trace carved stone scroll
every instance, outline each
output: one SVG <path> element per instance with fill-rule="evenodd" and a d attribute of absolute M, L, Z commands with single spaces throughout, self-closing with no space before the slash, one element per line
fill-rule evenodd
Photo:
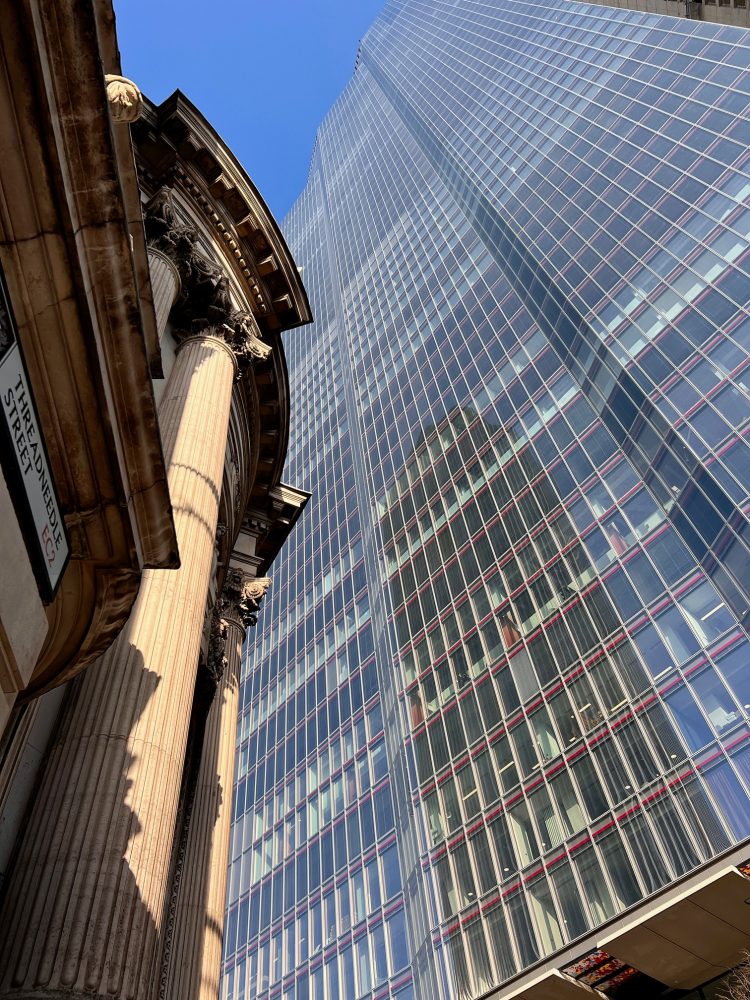
<path fill-rule="evenodd" d="M 251 578 L 241 570 L 233 568 L 229 570 L 222 594 L 217 605 L 217 610 L 221 618 L 241 624 L 242 629 L 254 626 L 257 622 L 257 615 L 262 600 L 271 584 L 271 579 L 267 577 Z"/>

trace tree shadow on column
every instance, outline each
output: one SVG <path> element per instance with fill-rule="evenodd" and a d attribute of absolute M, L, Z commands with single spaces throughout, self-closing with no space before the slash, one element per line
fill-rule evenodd
<path fill-rule="evenodd" d="M 130 646 L 126 664 L 121 657 L 106 654 L 71 683 L 48 752 L 32 794 L 0 905 L 0 995 L 31 997 L 61 990 L 70 995 L 151 998 L 158 953 L 158 917 L 144 901 L 133 866 L 138 861 L 146 877 L 153 877 L 148 863 L 149 843 L 134 844 L 141 830 L 136 804 L 129 804 L 134 775 L 139 770 L 139 742 L 133 746 L 128 738 L 158 687 L 160 677 L 145 667 L 141 653 Z"/>
<path fill-rule="evenodd" d="M 178 997 L 218 996 L 218 982 L 206 983 L 203 973 L 205 951 L 212 947 L 221 952 L 224 924 L 207 910 L 217 823 L 227 792 L 231 803 L 231 792 L 223 787 L 217 768 L 218 739 L 215 746 L 208 745 L 205 738 L 209 712 L 221 713 L 223 707 L 216 699 L 226 700 L 229 686 L 220 684 L 217 691 L 205 669 L 201 667 L 198 673 L 181 795 L 181 804 L 174 841 L 170 897 L 164 923 L 166 928 L 162 955 L 159 1000 L 174 1000 Z M 195 825 L 209 834 L 201 838 Z"/>

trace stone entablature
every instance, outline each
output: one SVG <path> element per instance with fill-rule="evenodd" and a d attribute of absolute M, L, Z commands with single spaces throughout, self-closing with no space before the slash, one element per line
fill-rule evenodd
<path fill-rule="evenodd" d="M 130 613 L 145 566 L 176 566 L 179 561 L 151 380 L 158 371 L 154 313 L 143 291 L 148 282 L 148 266 L 128 124 L 116 122 L 117 114 L 137 110 L 136 87 L 119 76 L 119 60 L 110 5 L 86 0 L 76 6 L 76 17 L 60 16 L 60 4 L 50 0 L 23 0 L 4 8 L 0 55 L 0 256 L 57 495 L 70 543 L 70 558 L 53 601 L 44 605 L 32 592 L 25 604 L 39 639 L 22 650 L 2 623 L 18 602 L 0 603 L 0 648 L 3 652 L 2 689 L 13 701 L 18 694 L 27 697 L 67 680 L 91 662 L 113 641 Z M 7 526 L 14 512 L 11 504 L 0 520 Z M 0 705 L 0 730 L 8 713 Z"/>

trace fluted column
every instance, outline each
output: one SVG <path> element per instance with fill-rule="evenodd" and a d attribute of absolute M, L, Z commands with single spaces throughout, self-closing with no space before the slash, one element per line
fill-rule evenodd
<path fill-rule="evenodd" d="M 191 813 L 184 857 L 179 861 L 177 901 L 164 964 L 165 981 L 159 1000 L 214 1000 L 218 997 L 221 961 L 239 692 L 241 647 L 247 626 L 255 623 L 255 611 L 270 582 L 268 578 L 249 580 L 241 570 L 231 570 L 215 612 L 214 627 L 209 655 L 209 669 L 217 682 L 217 689 L 208 714 L 195 796 Z"/>
<path fill-rule="evenodd" d="M 0 994 L 24 997 L 80 996 L 153 1000 L 158 960 L 159 936 L 213 551 L 236 359 L 228 343 L 209 332 L 182 342 L 159 412 L 181 561 L 180 570 L 146 570 L 131 618 L 113 647 L 75 682 L 8 888 L 0 918 Z"/>
<path fill-rule="evenodd" d="M 166 328 L 168 317 L 180 291 L 180 277 L 177 268 L 170 258 L 163 252 L 153 247 L 148 247 L 148 257 L 153 301 L 156 318 L 158 334 L 160 342 Z"/>

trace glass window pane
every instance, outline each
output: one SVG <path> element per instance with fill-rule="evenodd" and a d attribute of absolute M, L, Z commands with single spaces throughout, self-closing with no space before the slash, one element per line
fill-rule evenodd
<path fill-rule="evenodd" d="M 552 804 L 547 788 L 543 785 L 529 796 L 531 808 L 541 840 L 541 850 L 545 852 L 559 845 L 564 840 L 560 821 Z"/>
<path fill-rule="evenodd" d="M 703 644 L 707 645 L 727 630 L 736 625 L 735 620 L 724 604 L 711 584 L 706 581 L 694 589 L 688 594 L 680 597 L 680 604 L 697 635 Z"/>
<path fill-rule="evenodd" d="M 563 938 L 557 913 L 546 879 L 541 879 L 529 886 L 529 895 L 543 954 L 549 954 L 563 945 Z"/>
<path fill-rule="evenodd" d="M 589 672 L 594 682 L 606 715 L 610 714 L 625 703 L 627 699 L 620 680 L 616 673 L 612 663 L 608 658 L 604 658 L 591 667 Z"/>
<path fill-rule="evenodd" d="M 654 703 L 645 711 L 640 713 L 639 720 L 659 761 L 662 773 L 685 759 L 686 755 L 685 749 L 678 735 L 674 725 L 660 703 Z"/>
<path fill-rule="evenodd" d="M 626 641 L 611 651 L 610 655 L 614 669 L 618 677 L 624 684 L 631 696 L 636 695 L 643 691 L 650 682 L 644 671 L 641 663 L 630 641 Z"/>
<path fill-rule="evenodd" d="M 496 886 L 498 882 L 485 828 L 480 828 L 471 838 L 470 842 L 473 850 L 475 866 L 482 895 Z"/>
<path fill-rule="evenodd" d="M 518 866 L 505 815 L 501 814 L 494 819 L 489 825 L 495 847 L 501 881 L 505 880 L 518 870 Z"/>
<path fill-rule="evenodd" d="M 488 750 L 483 750 L 474 760 L 479 785 L 481 792 L 484 808 L 489 807 L 499 796 L 499 791 L 495 777 L 496 771 Z"/>
<path fill-rule="evenodd" d="M 360 870 L 352 875 L 352 901 L 353 921 L 355 924 L 364 919 L 367 911 L 365 900 L 364 877 L 364 873 Z"/>
<path fill-rule="evenodd" d="M 586 821 L 572 782 L 567 771 L 562 771 L 551 780 L 551 786 L 564 827 L 566 836 L 571 836 L 585 827 Z"/>
<path fill-rule="evenodd" d="M 639 859 L 639 874 L 645 885 L 647 893 L 652 893 L 671 880 L 662 851 L 658 844 L 644 815 L 635 815 L 622 829 L 633 854 Z"/>
<path fill-rule="evenodd" d="M 444 855 L 435 864 L 433 868 L 434 877 L 443 921 L 447 920 L 457 912 L 457 903 L 454 883 L 450 867 L 448 855 Z"/>
<path fill-rule="evenodd" d="M 377 986 L 386 981 L 388 977 L 387 956 L 384 928 L 382 922 L 371 929 L 370 934 L 372 945 L 375 985 Z"/>
<path fill-rule="evenodd" d="M 608 804 L 598 777 L 591 761 L 586 757 L 580 757 L 572 766 L 572 770 L 577 781 L 590 820 L 594 820 L 608 810 Z"/>
<path fill-rule="evenodd" d="M 353 963 L 352 947 L 348 946 L 342 952 L 340 956 L 340 963 L 341 981 L 344 988 L 344 995 L 349 996 L 355 996 L 354 962 Z"/>
<path fill-rule="evenodd" d="M 496 757 L 498 774 L 503 791 L 506 792 L 513 788 L 518 782 L 518 774 L 507 736 L 504 735 L 492 745 L 492 749 Z"/>
<path fill-rule="evenodd" d="M 602 854 L 603 860 L 613 885 L 619 909 L 629 906 L 641 898 L 642 894 L 633 866 L 623 844 L 619 832 L 613 830 L 597 842 Z"/>
<path fill-rule="evenodd" d="M 511 732 L 511 736 L 519 764 L 522 777 L 527 777 L 540 766 L 534 748 L 526 723 L 523 719 Z"/>
<path fill-rule="evenodd" d="M 509 932 L 503 911 L 500 906 L 496 906 L 487 913 L 487 923 L 498 975 L 498 981 L 503 982 L 516 973 L 516 961 L 514 956 L 511 936 Z"/>
<path fill-rule="evenodd" d="M 622 801 L 632 793 L 631 779 L 625 768 L 620 751 L 616 746 L 612 738 L 608 738 L 599 742 L 592 748 L 592 752 L 599 765 L 600 770 L 611 801 L 616 804 Z"/>
<path fill-rule="evenodd" d="M 459 907 L 462 907 L 474 901 L 476 897 L 476 890 L 467 847 L 466 843 L 461 843 L 453 852 L 453 857 L 455 868 Z"/>
<path fill-rule="evenodd" d="M 550 721 L 546 707 L 542 707 L 530 716 L 530 721 L 536 742 L 538 751 L 544 764 L 549 762 L 560 753 L 560 747 Z"/>
<path fill-rule="evenodd" d="M 463 941 L 460 932 L 448 939 L 448 950 L 450 958 L 450 967 L 454 978 L 456 1000 L 471 1000 L 473 992 Z"/>
<path fill-rule="evenodd" d="M 525 896 L 519 893 L 510 897 L 507 904 L 511 923 L 514 933 L 515 940 L 522 966 L 530 965 L 538 959 L 539 952 L 533 927 L 528 911 Z"/>
<path fill-rule="evenodd" d="M 674 661 L 681 664 L 686 661 L 698 651 L 700 647 L 693 633 L 680 613 L 679 609 L 673 606 L 656 618 L 656 624 Z"/>
<path fill-rule="evenodd" d="M 550 876 L 556 890 L 562 913 L 565 932 L 568 939 L 572 939 L 582 934 L 588 929 L 589 920 L 581 900 L 581 891 L 577 883 L 569 862 L 565 861 L 550 872 Z"/>
<path fill-rule="evenodd" d="M 385 891 L 385 899 L 390 899 L 401 887 L 401 881 L 399 865 L 396 846 L 392 845 L 384 851 L 381 857 L 383 872 L 383 883 Z"/>
<path fill-rule="evenodd" d="M 369 938 L 365 935 L 355 943 L 355 947 L 357 974 L 358 988 L 357 997 L 362 996 L 370 991 L 372 987 L 370 969 Z"/>
<path fill-rule="evenodd" d="M 531 861 L 539 856 L 539 851 L 533 827 L 529 815 L 528 808 L 525 802 L 521 802 L 508 811 L 508 817 L 515 843 L 517 854 L 522 868 L 531 863 Z"/>
<path fill-rule="evenodd" d="M 466 928 L 466 934 L 474 981 L 475 992 L 479 994 L 484 993 L 492 987 L 494 980 L 491 968 L 482 924 L 481 920 L 476 920 Z"/>
<path fill-rule="evenodd" d="M 681 875 L 695 868 L 699 861 L 698 854 L 685 829 L 685 824 L 678 812 L 673 801 L 665 796 L 650 805 L 649 814 L 661 838 L 665 852 L 677 874 Z"/>
<path fill-rule="evenodd" d="M 682 813 L 687 819 L 689 829 L 703 857 L 711 857 L 730 845 L 730 841 L 714 806 L 697 778 L 693 778 L 672 789 L 673 794 L 680 804 Z"/>
<path fill-rule="evenodd" d="M 721 735 L 742 720 L 742 716 L 736 704 L 713 668 L 709 666 L 708 668 L 690 677 L 690 684 L 699 701 L 702 705 L 711 723 L 716 730 Z"/>
<path fill-rule="evenodd" d="M 748 666 L 750 662 L 750 644 L 743 640 L 717 662 L 718 669 L 727 682 L 742 706 L 746 709 L 750 709 L 750 670 Z"/>
<path fill-rule="evenodd" d="M 458 772 L 457 777 L 460 789 L 463 807 L 463 811 L 467 822 L 473 818 L 480 810 L 480 805 L 479 796 L 472 769 L 471 764 L 468 764 Z"/>
<path fill-rule="evenodd" d="M 581 730 L 577 715 L 574 710 L 567 693 L 562 691 L 550 700 L 549 706 L 564 744 L 573 744 L 581 735 Z"/>
<path fill-rule="evenodd" d="M 585 734 L 596 727 L 603 720 L 603 714 L 600 708 L 593 688 L 590 681 L 586 675 L 581 675 L 568 688 L 569 694 L 577 713 L 581 728 Z"/>
<path fill-rule="evenodd" d="M 462 820 L 458 796 L 453 777 L 449 777 L 441 786 L 441 790 L 443 795 L 444 809 L 444 813 L 448 829 L 448 831 L 452 833 L 462 825 Z"/>
<path fill-rule="evenodd" d="M 615 914 L 615 909 L 611 896 L 593 847 L 588 847 L 574 855 L 574 860 L 583 889 L 595 924 L 599 924 Z"/>
<path fill-rule="evenodd" d="M 714 738 L 690 691 L 682 685 L 668 694 L 665 699 L 669 709 L 679 729 L 691 750 L 696 751 L 707 745 Z"/>
<path fill-rule="evenodd" d="M 444 839 L 445 835 L 442 812 L 439 801 L 437 791 L 434 791 L 425 797 L 424 801 L 426 811 L 431 844 L 433 846 L 439 843 Z"/>
<path fill-rule="evenodd" d="M 736 839 L 744 839 L 750 835 L 750 807 L 747 794 L 740 784 L 728 761 L 724 760 L 708 769 L 704 774 L 705 779 L 726 820 Z"/>
<path fill-rule="evenodd" d="M 650 624 L 643 628 L 635 635 L 634 639 L 647 670 L 652 677 L 657 677 L 674 666 L 664 644 L 659 637 L 654 626 Z"/>
<path fill-rule="evenodd" d="M 408 948 L 403 910 L 399 910 L 387 918 L 388 935 L 390 944 L 390 953 L 392 972 L 394 974 L 409 964 Z"/>
<path fill-rule="evenodd" d="M 632 720 L 617 729 L 619 741 L 623 749 L 625 758 L 628 762 L 638 787 L 642 787 L 660 774 L 659 768 L 636 721 Z"/>

